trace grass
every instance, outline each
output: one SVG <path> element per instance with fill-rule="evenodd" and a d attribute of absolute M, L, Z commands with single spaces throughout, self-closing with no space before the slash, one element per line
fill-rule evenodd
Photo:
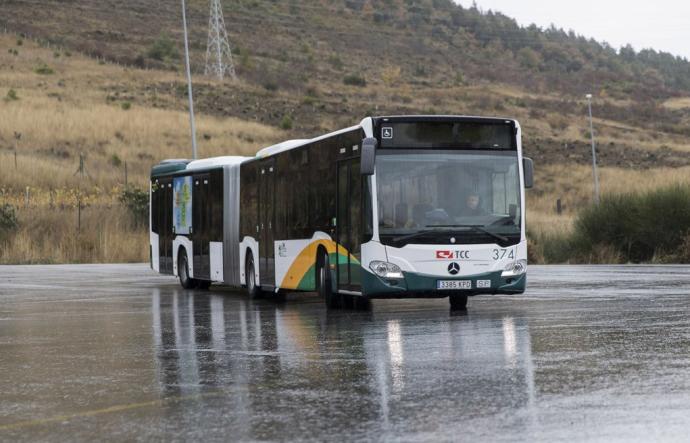
<path fill-rule="evenodd" d="M 52 51 L 26 41 L 18 55 L 0 51 L 0 84 L 3 88 L 0 103 L 0 204 L 10 204 L 17 208 L 19 227 L 0 241 L 0 263 L 139 261 L 148 259 L 148 241 L 144 231 L 128 222 L 127 208 L 120 202 L 126 162 L 129 184 L 146 190 L 150 167 L 164 158 L 189 157 L 189 124 L 185 96 L 173 92 L 185 81 L 182 72 L 131 69 L 95 62 L 79 55 L 53 58 Z M 451 87 L 416 86 L 395 69 L 396 82 L 372 79 L 367 86 L 347 88 L 342 92 L 342 73 L 336 75 L 334 83 L 318 83 L 319 112 L 312 101 L 307 115 L 297 107 L 277 114 L 274 126 L 202 111 L 196 115 L 200 156 L 233 155 L 252 155 L 260 148 L 293 136 L 287 131 L 299 130 L 302 137 L 312 134 L 301 126 L 314 119 L 319 132 L 330 131 L 359 120 L 367 108 L 376 113 L 410 113 L 432 108 L 444 113 L 509 115 L 521 119 L 526 136 L 548 137 L 558 131 L 564 139 L 581 139 L 588 121 L 547 113 L 545 119 L 529 119 L 530 109 L 514 103 L 533 97 L 518 88 L 476 84 Z M 536 188 L 527 192 L 527 218 L 534 262 L 555 262 L 568 261 L 566 239 L 574 233 L 577 214 L 592 202 L 591 168 L 585 165 L 545 165 L 536 157 Z M 690 181 L 690 168 L 641 169 L 604 167 L 600 171 L 603 194 L 641 192 Z M 597 120 L 602 147 L 608 140 L 629 143 L 652 152 L 663 144 L 679 150 L 690 150 L 688 140 L 667 134 L 651 134 L 643 129 Z M 591 260 L 623 260 L 603 246 L 590 250 Z M 305 90 L 293 97 L 282 88 L 264 97 L 302 103 Z M 207 79 L 196 79 L 197 85 L 222 92 L 226 86 Z M 40 60 L 50 60 L 51 75 L 41 75 L 34 71 Z M 77 234 L 77 201 L 85 205 L 83 229 Z M 233 93 L 257 92 L 240 81 L 233 86 Z M 88 177 L 76 174 L 83 153 Z M 0 35 L 0 46 L 13 46 L 16 39 Z M 554 212 L 558 197 L 566 208 L 561 216 Z M 7 99 L 10 90 L 19 100 Z"/>
<path fill-rule="evenodd" d="M 134 71 L 110 65 L 101 65 L 79 56 L 62 57 L 52 62 L 53 75 L 47 76 L 34 72 L 35 60 L 49 56 L 49 51 L 27 42 L 20 56 L 0 55 L 0 83 L 21 100 L 0 100 L 0 205 L 12 205 L 16 210 L 18 228 L 0 233 L 0 263 L 128 262 L 148 260 L 148 235 L 146 229 L 133 223 L 126 204 L 120 202 L 124 181 L 124 163 L 127 163 L 128 183 L 147 190 L 150 167 L 164 158 L 189 157 L 189 121 L 183 103 L 165 102 L 164 108 L 154 107 L 155 103 L 139 101 L 142 97 L 135 97 L 136 106 L 124 106 L 130 99 L 108 100 L 109 90 L 116 88 L 123 91 L 120 96 L 132 96 L 127 91 L 176 80 L 176 73 L 149 71 Z M 200 154 L 205 157 L 220 155 L 252 155 L 260 148 L 278 141 L 285 136 L 280 129 L 235 118 L 224 118 L 200 114 L 197 120 Z M 83 178 L 77 171 L 83 153 L 87 174 Z M 78 201 L 83 205 L 81 230 L 78 230 Z M 9 41 L 7 37 L 0 37 L 2 43 Z"/>
<path fill-rule="evenodd" d="M 118 205 L 94 205 L 82 209 L 81 231 L 77 229 L 78 210 L 72 208 L 54 209 L 47 207 L 37 207 L 21 210 L 19 214 L 19 228 L 9 238 L 0 244 L 0 264 L 77 263 L 144 262 L 148 260 L 148 230 L 133 227 L 127 211 Z"/>
<path fill-rule="evenodd" d="M 531 234 L 534 250 L 533 260 L 547 262 L 615 263 L 640 262 L 687 262 L 690 257 L 690 185 L 674 185 L 641 192 L 614 193 L 603 196 L 599 205 L 591 204 L 579 212 L 575 218 L 571 229 L 562 231 L 539 231 Z"/>

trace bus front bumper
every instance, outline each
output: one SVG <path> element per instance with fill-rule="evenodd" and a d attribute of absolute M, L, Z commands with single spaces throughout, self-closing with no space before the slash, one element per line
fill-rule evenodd
<path fill-rule="evenodd" d="M 403 278 L 395 280 L 381 278 L 369 272 L 363 271 L 363 294 L 371 298 L 442 298 L 454 293 L 465 293 L 469 295 L 494 294 L 519 294 L 524 293 L 526 286 L 526 274 L 509 277 L 502 277 L 501 271 L 475 275 L 450 278 L 443 276 L 436 276 L 413 273 L 403 272 Z M 446 280 L 471 281 L 471 289 L 451 290 L 437 290 L 439 280 Z M 479 288 L 478 281 L 485 283 L 490 280 L 490 286 Z"/>

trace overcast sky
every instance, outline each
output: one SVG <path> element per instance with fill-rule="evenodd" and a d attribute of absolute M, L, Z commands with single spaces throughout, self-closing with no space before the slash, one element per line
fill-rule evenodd
<path fill-rule="evenodd" d="M 690 0 L 657 0 L 651 1 L 629 0 L 476 0 L 479 9 L 499 11 L 515 19 L 522 25 L 529 25 L 533 23 L 541 27 L 547 27 L 553 24 L 566 30 L 574 30 L 577 34 L 607 42 L 616 48 L 629 43 L 637 50 L 651 48 L 690 58 Z M 472 4 L 472 0 L 455 0 L 463 6 L 469 8 Z"/>

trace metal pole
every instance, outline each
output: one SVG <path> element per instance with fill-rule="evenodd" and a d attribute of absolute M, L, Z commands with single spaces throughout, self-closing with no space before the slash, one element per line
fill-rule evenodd
<path fill-rule="evenodd" d="M 594 199 L 596 204 L 598 205 L 600 201 L 600 193 L 597 163 L 595 142 L 593 126 L 592 107 L 592 102 L 591 104 L 592 95 L 587 93 L 589 116 L 590 128 L 591 140 L 593 169 L 594 187 Z"/>
<path fill-rule="evenodd" d="M 185 52 L 186 71 L 188 86 L 189 108 L 192 143 L 192 155 L 193 159 L 197 159 L 197 154 L 196 133 L 193 100 L 192 83 L 190 65 L 189 52 L 188 37 L 186 15 L 186 11 L 185 0 L 181 0 L 182 6 Z"/>

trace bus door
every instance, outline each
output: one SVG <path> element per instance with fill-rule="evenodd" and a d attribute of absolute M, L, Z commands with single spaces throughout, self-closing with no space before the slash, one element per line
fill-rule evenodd
<path fill-rule="evenodd" d="M 210 280 L 210 213 L 211 207 L 209 199 L 210 179 L 210 175 L 207 173 L 193 176 L 192 223 L 193 261 L 194 271 L 194 277 L 198 279 Z"/>
<path fill-rule="evenodd" d="M 361 230 L 362 178 L 360 171 L 360 158 L 352 158 L 338 162 L 337 185 L 337 213 L 336 224 L 337 262 L 336 271 L 339 290 L 361 291 L 360 268 L 362 231 Z"/>
<path fill-rule="evenodd" d="M 173 274 L 172 250 L 173 234 L 172 230 L 173 224 L 173 200 L 172 179 L 160 179 L 159 184 L 159 188 L 156 193 L 158 200 L 159 228 L 159 265 L 160 273 L 169 274 Z"/>
<path fill-rule="evenodd" d="M 275 286 L 274 237 L 275 215 L 275 159 L 271 158 L 261 163 L 259 170 L 259 226 L 260 230 L 259 235 L 259 259 L 260 281 L 261 285 Z"/>

